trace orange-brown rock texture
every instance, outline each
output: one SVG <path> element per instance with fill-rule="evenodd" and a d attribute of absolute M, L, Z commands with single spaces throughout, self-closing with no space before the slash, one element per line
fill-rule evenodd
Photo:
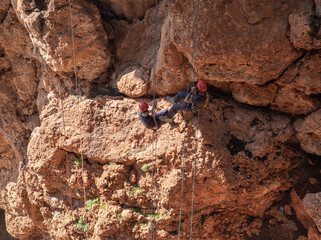
<path fill-rule="evenodd" d="M 157 8 L 157 31 L 155 36 L 156 1 L 151 0 L 1 0 L 0 5 L 0 231 L 0 239 L 76 239 L 111 240 L 178 239 L 213 240 L 321 240 L 321 0 L 315 0 L 215 0 L 200 0 L 195 59 L 192 58 L 196 16 L 197 0 L 159 0 Z M 181 112 L 174 118 L 180 125 L 171 131 L 166 123 L 157 132 L 157 152 L 153 143 L 153 131 L 145 129 L 138 117 L 138 102 L 145 100 L 151 107 L 155 89 L 158 110 L 171 107 L 164 97 L 187 89 L 192 60 L 195 61 L 194 71 L 197 80 L 203 79 L 208 83 L 210 98 L 207 108 L 200 113 L 198 130 L 197 115 L 185 117 Z M 196 158 L 193 212 L 191 212 L 194 162 Z M 179 230 L 181 193 L 183 193 L 181 222 Z M 153 218 L 151 207 L 153 198 L 155 213 Z M 182 189 L 183 161 L 184 165 L 184 184 Z M 155 223 L 154 238 L 152 232 L 154 219 Z M 191 233 L 191 218 L 193 214 L 193 224 Z M 156 83 L 153 90 L 154 75 Z"/>

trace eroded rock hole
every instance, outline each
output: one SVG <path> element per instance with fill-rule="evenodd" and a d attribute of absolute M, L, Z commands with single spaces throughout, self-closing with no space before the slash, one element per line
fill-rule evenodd
<path fill-rule="evenodd" d="M 251 127 L 257 126 L 260 122 L 261 121 L 257 118 L 254 118 L 251 123 L 250 126 Z"/>
<path fill-rule="evenodd" d="M 247 144 L 243 141 L 239 139 L 233 135 L 231 135 L 231 138 L 227 146 L 227 149 L 230 151 L 231 155 L 236 155 L 237 153 L 245 150 L 245 145 Z"/>
<path fill-rule="evenodd" d="M 235 166 L 234 168 L 233 166 L 233 170 L 236 172 L 240 172 L 240 167 L 239 166 Z"/>
<path fill-rule="evenodd" d="M 34 1 L 36 8 L 37 8 L 42 11 L 46 11 L 47 9 L 47 5 L 45 0 L 34 0 Z"/>

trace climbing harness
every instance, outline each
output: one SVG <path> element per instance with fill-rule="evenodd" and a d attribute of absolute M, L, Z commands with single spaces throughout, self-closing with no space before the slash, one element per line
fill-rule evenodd
<path fill-rule="evenodd" d="M 155 227 L 156 223 L 155 218 L 155 203 L 156 183 L 156 179 L 157 169 L 156 165 L 157 151 L 157 131 L 153 130 L 152 140 L 153 142 L 152 147 L 153 151 L 153 168 L 152 173 L 151 194 L 151 213 L 152 217 L 151 226 L 151 240 L 154 240 L 155 236 Z M 156 96 L 156 70 L 157 50 L 157 23 L 158 5 L 158 1 L 156 0 L 155 13 L 155 21 L 154 42 L 154 59 L 153 84 L 153 103 L 156 109 L 156 100 L 155 102 Z"/>
<path fill-rule="evenodd" d="M 76 83 L 76 89 L 78 100 L 78 106 L 77 110 L 78 118 L 79 136 L 80 138 L 79 149 L 81 157 L 81 168 L 83 187 L 84 207 L 84 214 L 83 216 L 84 224 L 87 225 L 87 221 L 86 214 L 87 216 L 86 201 L 86 191 L 84 177 L 84 163 L 82 149 L 82 134 L 81 130 L 80 111 L 79 109 L 80 101 L 78 89 L 78 79 L 76 71 L 76 66 L 75 57 L 76 59 L 75 52 L 74 33 L 73 25 L 72 12 L 71 0 L 67 0 L 69 1 L 70 24 L 71 26 L 72 48 L 73 54 L 73 67 Z M 85 231 L 86 239 L 88 239 L 88 231 Z"/>
<path fill-rule="evenodd" d="M 181 191 L 181 192 L 179 219 L 178 240 L 179 240 L 180 236 L 181 227 L 182 215 L 182 205 L 183 195 L 184 185 L 185 161 L 185 157 L 186 149 L 185 151 L 186 131 L 186 123 L 184 129 L 183 151 L 182 170 Z M 196 22 L 194 38 L 193 43 L 193 47 L 191 63 L 189 76 L 187 88 L 187 93 L 189 90 L 190 82 L 192 71 L 193 73 L 193 85 L 195 81 L 195 79 L 194 62 L 194 58 L 196 54 L 197 32 L 198 25 L 199 9 L 199 0 L 197 0 L 197 9 Z M 195 177 L 196 165 L 197 143 L 197 136 L 199 124 L 199 112 L 201 111 L 197 111 L 198 115 L 196 137 L 196 146 L 194 163 L 193 178 L 192 199 L 191 221 L 190 230 L 190 240 L 192 237 L 193 214 L 194 200 L 194 193 Z M 185 111 L 184 118 L 185 123 L 186 121 L 186 113 Z"/>
<path fill-rule="evenodd" d="M 209 100 L 209 94 L 206 92 L 205 91 L 206 96 L 206 100 L 204 105 L 200 108 L 198 108 L 194 103 L 192 106 L 192 110 L 195 114 L 196 113 L 206 108 L 207 105 Z"/>

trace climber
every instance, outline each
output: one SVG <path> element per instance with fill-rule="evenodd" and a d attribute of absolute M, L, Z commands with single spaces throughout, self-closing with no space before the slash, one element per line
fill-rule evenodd
<path fill-rule="evenodd" d="M 209 97 L 207 92 L 207 85 L 205 81 L 201 80 L 200 80 L 196 85 L 191 87 L 191 91 L 189 92 L 190 93 L 181 91 L 173 97 L 168 96 L 165 98 L 169 101 L 174 104 L 167 114 L 159 117 L 160 120 L 165 122 L 174 123 L 173 117 L 174 117 L 178 110 L 183 110 L 187 112 L 196 112 L 201 110 L 205 108 L 208 102 Z M 184 103 L 179 103 L 182 102 Z"/>
<path fill-rule="evenodd" d="M 142 122 L 146 128 L 156 130 L 166 123 L 166 122 L 160 120 L 159 117 L 167 115 L 168 111 L 167 109 L 164 109 L 155 113 L 156 103 L 155 101 L 153 104 L 152 111 L 151 109 L 152 114 L 150 116 L 149 113 L 148 108 L 149 108 L 147 103 L 143 101 L 139 103 L 139 109 L 140 109 L 139 113 L 139 117 Z M 173 122 L 169 122 L 170 126 L 170 129 L 172 129 L 178 126 L 178 124 Z"/>

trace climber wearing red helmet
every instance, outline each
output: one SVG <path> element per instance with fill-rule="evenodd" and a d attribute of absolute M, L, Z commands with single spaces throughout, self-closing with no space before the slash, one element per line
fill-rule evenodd
<path fill-rule="evenodd" d="M 160 116 L 166 116 L 168 112 L 168 110 L 166 109 L 164 109 L 155 113 L 156 103 L 155 101 L 151 113 L 153 114 L 149 115 L 148 107 L 149 108 L 147 103 L 144 101 L 143 101 L 139 103 L 139 109 L 140 109 L 139 113 L 139 117 L 142 122 L 146 128 L 156 130 L 162 126 L 162 125 L 167 122 L 164 122 L 160 120 Z M 171 121 L 170 126 L 170 128 L 173 128 L 179 125 Z"/>
<path fill-rule="evenodd" d="M 204 108 L 207 104 L 208 100 L 207 85 L 205 81 L 201 80 L 195 85 L 197 86 L 191 86 L 191 92 L 185 92 L 181 91 L 173 97 L 171 97 L 167 96 L 166 99 L 172 103 L 174 104 L 166 116 L 162 116 L 161 115 L 160 120 L 169 122 L 173 122 L 173 118 L 177 112 L 179 110 L 183 110 L 189 112 L 195 112 L 200 110 Z M 179 102 L 183 101 L 183 103 Z"/>

